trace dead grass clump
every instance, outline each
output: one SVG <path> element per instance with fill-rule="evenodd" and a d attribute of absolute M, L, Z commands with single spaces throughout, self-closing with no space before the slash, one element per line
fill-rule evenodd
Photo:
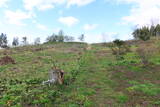
<path fill-rule="evenodd" d="M 15 64 L 16 64 L 14 59 L 13 59 L 9 56 L 4 56 L 6 57 L 2 57 L 0 60 L 0 65 Z"/>
<path fill-rule="evenodd" d="M 144 44 L 140 46 L 136 51 L 140 58 L 143 64 L 145 65 L 149 64 L 149 62 L 150 58 L 158 53 L 159 49 L 154 45 L 146 45 Z"/>
<path fill-rule="evenodd" d="M 43 51 L 45 49 L 41 48 L 37 48 L 32 50 L 34 52 Z"/>

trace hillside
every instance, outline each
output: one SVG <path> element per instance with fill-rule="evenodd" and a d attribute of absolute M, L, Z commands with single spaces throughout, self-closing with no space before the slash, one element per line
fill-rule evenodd
<path fill-rule="evenodd" d="M 35 46 L 30 46 L 18 47 L 6 50 L 0 50 L 0 59 L 6 55 L 10 57 L 14 60 L 13 64 L 0 65 L 0 107 L 156 107 L 160 106 L 160 50 L 160 41 L 154 39 L 146 42 L 142 42 L 128 41 L 127 43 L 131 45 L 131 51 L 124 55 L 122 60 L 117 60 L 110 49 L 104 44 L 96 44 L 92 45 L 87 50 L 88 45 L 83 43 L 65 43 L 47 44 Z M 43 85 L 42 82 L 48 80 L 48 72 L 53 66 L 53 61 L 57 61 L 56 65 L 65 71 L 65 77 L 63 85 Z M 142 64 L 141 58 L 136 51 L 138 48 L 143 49 L 143 45 L 147 48 L 151 49 L 151 52 L 157 51 L 153 55 L 142 52 L 144 56 L 146 55 L 150 63 L 146 65 Z M 79 62 L 77 59 L 81 56 Z"/>

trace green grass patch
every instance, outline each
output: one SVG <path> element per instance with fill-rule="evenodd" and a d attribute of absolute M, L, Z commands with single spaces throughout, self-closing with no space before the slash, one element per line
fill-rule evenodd
<path fill-rule="evenodd" d="M 138 83 L 134 83 L 134 85 L 130 87 L 129 87 L 126 89 L 130 92 L 135 92 L 133 91 L 137 92 L 135 91 L 141 92 L 149 96 L 155 96 L 160 94 L 160 86 L 150 83 L 142 84 Z"/>

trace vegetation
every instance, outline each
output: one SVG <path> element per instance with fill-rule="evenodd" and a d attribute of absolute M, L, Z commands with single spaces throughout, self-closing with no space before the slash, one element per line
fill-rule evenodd
<path fill-rule="evenodd" d="M 160 65 L 159 40 L 154 39 L 131 46 L 130 51 L 126 52 L 121 60 L 116 60 L 113 54 L 111 49 L 103 45 L 97 44 L 91 45 L 92 48 L 88 50 L 83 49 L 89 46 L 84 43 L 77 43 L 63 42 L 31 46 L 17 47 L 6 50 L 0 50 L 0 58 L 6 56 L 6 54 L 15 60 L 16 64 L 0 65 L 0 107 L 50 107 L 54 106 L 65 107 L 95 107 L 99 106 L 104 107 L 108 106 L 115 107 L 125 107 L 123 106 L 131 107 L 135 106 L 139 107 L 143 106 L 150 107 L 156 106 L 160 106 L 160 96 L 159 98 L 160 88 L 159 81 L 160 71 L 159 73 Z M 65 71 L 64 85 L 42 85 L 43 81 L 49 80 L 48 72 L 53 66 L 53 60 L 58 62 L 59 67 Z M 125 41 L 115 40 L 114 45 L 121 50 L 124 44 L 129 44 Z M 152 49 L 148 55 L 146 51 L 139 53 L 136 52 L 139 48 L 143 48 L 143 46 L 148 46 L 148 49 Z M 143 63 L 141 55 L 144 56 L 140 53 L 147 54 L 144 59 L 147 59 L 147 65 Z M 132 42 L 137 42 L 133 40 Z"/>
<path fill-rule="evenodd" d="M 1 33 L 0 38 L 0 47 L 2 48 L 6 48 L 7 46 L 8 41 L 7 40 L 7 35 L 3 33 Z"/>
<path fill-rule="evenodd" d="M 22 39 L 23 39 L 22 43 L 24 44 L 22 45 L 27 45 L 28 44 L 27 39 L 27 37 L 23 37 Z"/>
<path fill-rule="evenodd" d="M 160 65 L 160 54 L 159 25 L 155 26 L 147 27 L 143 27 L 134 31 L 133 34 L 135 38 L 141 40 L 136 40 L 124 41 L 117 39 L 110 43 L 100 44 L 88 44 L 83 42 L 85 38 L 83 34 L 78 38 L 81 42 L 73 42 L 74 38 L 71 36 L 66 36 L 62 30 L 57 34 L 53 34 L 46 39 L 46 43 L 42 44 L 41 45 L 40 38 L 36 38 L 34 42 L 35 45 L 28 45 L 27 37 L 23 37 L 22 46 L 17 46 L 20 44 L 18 38 L 14 38 L 12 44 L 15 47 L 0 50 L 0 107 L 71 107 L 107 107 L 105 106 L 114 107 L 156 107 L 160 106 L 160 78 L 159 80 L 160 72 L 159 73 Z M 47 85 L 42 83 L 50 78 L 49 72 L 53 67 L 58 65 L 59 70 L 60 69 L 64 71 L 64 82 L 62 85 L 58 84 Z M 2 33 L 0 36 L 0 46 L 4 48 L 8 47 L 7 35 Z"/>
<path fill-rule="evenodd" d="M 119 59 L 124 58 L 122 56 L 131 50 L 129 50 L 129 46 L 127 46 L 127 45 L 124 41 L 117 39 L 113 41 L 114 42 L 110 44 L 109 47 L 112 51 L 113 55 L 116 55 L 116 58 Z"/>
<path fill-rule="evenodd" d="M 13 38 L 12 46 L 13 45 L 14 46 L 18 46 L 19 44 L 19 39 L 17 38 Z"/>
<path fill-rule="evenodd" d="M 50 35 L 52 36 L 47 37 L 46 41 L 47 43 L 56 42 L 73 42 L 74 41 L 74 37 L 70 36 L 65 36 L 62 30 L 61 29 L 57 35 L 55 34 Z"/>
<path fill-rule="evenodd" d="M 151 37 L 159 37 L 160 35 L 160 24 L 155 25 L 157 26 L 152 25 L 151 27 L 143 26 L 145 27 L 135 29 L 133 33 L 132 33 L 134 37 L 134 38 L 139 39 L 145 41 L 149 40 Z"/>
<path fill-rule="evenodd" d="M 83 42 L 85 38 L 84 34 L 83 34 L 81 35 L 80 35 L 78 39 L 82 42 Z"/>

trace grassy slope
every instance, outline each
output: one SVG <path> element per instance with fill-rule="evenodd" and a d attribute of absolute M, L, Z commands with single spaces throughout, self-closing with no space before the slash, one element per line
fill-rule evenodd
<path fill-rule="evenodd" d="M 160 106 L 160 78 L 159 80 L 160 72 L 160 62 L 160 58 L 159 54 L 158 54 L 150 60 L 154 63 L 148 66 L 143 66 L 140 61 L 139 57 L 134 52 L 136 46 L 131 47 L 133 51 L 124 56 L 124 60 L 116 61 L 114 57 L 111 53 L 109 49 L 103 46 L 99 45 L 93 45 L 91 50 L 84 51 L 83 49 L 87 44 L 66 43 L 61 43 L 59 44 L 47 44 L 39 46 L 31 46 L 20 48 L 16 48 L 9 50 L 6 52 L 16 60 L 17 64 L 11 65 L 0 66 L 0 106 L 27 107 L 51 107 L 55 106 L 62 107 L 77 107 L 81 106 L 88 107 L 98 107 L 96 106 L 105 107 L 110 107 L 125 106 L 130 107 L 135 106 L 139 107 L 144 106 L 152 107 L 150 106 Z M 41 82 L 48 79 L 48 70 L 50 70 L 52 66 L 52 60 L 57 60 L 61 68 L 66 72 L 65 77 L 65 84 L 61 86 L 60 85 L 46 86 L 42 86 Z M 77 58 L 80 51 L 82 56 L 80 61 L 78 63 Z M 0 57 L 4 56 L 2 50 Z M 152 44 L 157 45 L 157 42 Z M 38 49 L 41 47 L 41 50 Z"/>

